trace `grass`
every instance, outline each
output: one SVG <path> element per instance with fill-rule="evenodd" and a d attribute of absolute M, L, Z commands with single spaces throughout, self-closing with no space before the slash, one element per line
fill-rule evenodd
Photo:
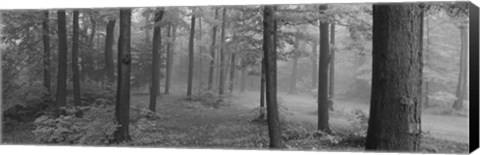
<path fill-rule="evenodd" d="M 196 101 L 185 100 L 183 93 L 173 92 L 169 95 L 163 95 L 159 98 L 156 111 L 161 117 L 151 120 L 132 119 L 131 130 L 132 142 L 121 145 L 136 146 L 199 148 L 259 149 L 268 149 L 269 140 L 266 123 L 252 122 L 258 115 L 258 92 L 249 92 L 234 95 L 226 101 L 230 103 L 215 107 Z M 336 132 L 331 138 L 312 136 L 316 129 L 316 116 L 312 113 L 315 109 L 316 105 L 313 98 L 299 95 L 280 94 L 282 105 L 287 113 L 282 124 L 284 131 L 283 138 L 289 149 L 296 150 L 347 151 L 364 151 L 364 138 L 347 134 L 354 132 L 352 126 L 353 115 L 351 111 L 357 109 L 367 112 L 369 105 L 358 103 L 352 103 L 344 101 L 335 101 L 335 111 L 331 112 L 330 123 L 332 130 Z M 450 119 L 450 121 L 460 120 L 465 118 L 425 115 L 423 119 L 426 128 L 431 130 L 431 134 L 422 139 L 421 152 L 452 153 L 468 153 L 468 144 L 461 140 L 449 139 L 441 136 L 451 137 L 468 136 L 468 128 L 461 130 L 457 126 L 462 127 L 464 122 L 456 121 L 457 125 L 445 123 L 438 120 Z M 10 144 L 32 144 L 33 135 L 30 131 L 34 128 L 31 123 L 19 123 L 14 126 L 12 130 L 3 132 L 3 142 Z M 131 100 L 132 107 L 141 108 L 148 107 L 149 95 L 132 95 Z M 445 130 L 440 130 L 431 126 L 433 124 L 443 126 Z M 135 117 L 135 112 L 131 112 L 132 117 Z"/>

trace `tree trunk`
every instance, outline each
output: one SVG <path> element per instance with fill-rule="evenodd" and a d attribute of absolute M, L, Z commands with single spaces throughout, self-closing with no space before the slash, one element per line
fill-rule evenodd
<path fill-rule="evenodd" d="M 81 106 L 81 98 L 79 73 L 78 62 L 79 39 L 79 24 L 78 22 L 79 14 L 78 10 L 74 10 L 73 13 L 73 28 L 72 55 L 72 62 L 73 82 L 73 87 L 74 105 L 77 106 Z"/>
<path fill-rule="evenodd" d="M 321 21 L 319 26 L 320 36 L 320 52 L 319 56 L 318 87 L 318 92 L 317 96 L 318 100 L 318 130 L 324 131 L 326 132 L 330 132 L 329 123 L 329 110 L 328 112 L 329 107 L 328 100 L 328 75 L 329 53 L 330 48 L 329 47 L 329 37 L 328 26 L 329 24 L 325 21 Z M 320 5 L 319 9 L 323 12 L 323 11 L 327 10 L 328 6 L 326 5 Z"/>
<path fill-rule="evenodd" d="M 424 18 L 425 18 L 425 25 L 426 35 L 425 33 L 426 39 L 426 44 L 425 48 L 426 48 L 424 51 L 425 59 L 424 63 L 424 67 L 429 68 L 431 67 L 429 67 L 430 59 L 429 61 L 430 45 L 430 31 L 428 15 L 427 13 Z M 424 102 L 423 106 L 426 108 L 429 107 L 429 81 L 425 79 L 425 78 L 425 74 L 422 75 L 424 76 L 423 79 L 425 80 L 424 83 Z"/>
<path fill-rule="evenodd" d="M 150 28 L 149 30 L 148 25 L 150 25 L 150 14 L 145 14 L 144 18 L 146 19 L 144 19 L 145 21 L 144 25 L 145 24 L 144 34 L 145 32 L 145 41 L 147 44 L 147 46 L 150 42 L 150 37 L 151 39 L 150 34 L 150 30 L 149 32 Z"/>
<path fill-rule="evenodd" d="M 198 47 L 199 48 L 199 61 L 198 70 L 199 76 L 198 74 L 199 80 L 199 87 L 202 88 L 203 82 L 203 54 L 204 50 L 203 49 L 203 45 Z M 196 31 L 199 31 L 198 39 L 199 41 L 202 40 L 202 19 L 200 16 L 198 19 L 198 30 Z M 198 44 L 196 45 L 198 46 Z"/>
<path fill-rule="evenodd" d="M 169 94 L 169 90 L 171 81 L 173 62 L 173 53 L 175 41 L 175 33 L 176 29 L 174 25 L 169 25 L 167 33 L 167 38 L 169 38 L 169 40 L 167 44 L 167 63 L 165 84 L 165 88 L 164 92 L 165 94 Z"/>
<path fill-rule="evenodd" d="M 330 61 L 329 80 L 329 99 L 335 98 L 334 97 L 335 91 L 334 87 L 335 79 L 335 46 L 335 25 L 333 22 L 331 25 L 330 32 L 331 30 L 330 37 L 330 41 L 332 46 L 330 50 Z"/>
<path fill-rule="evenodd" d="M 159 51 L 162 46 L 161 43 L 161 27 L 157 25 L 162 19 L 164 11 L 163 9 L 157 9 L 155 15 L 155 25 L 153 33 L 153 41 L 152 46 L 153 44 L 152 51 L 152 81 L 150 89 L 150 100 L 149 109 L 154 112 L 156 111 L 156 100 L 157 96 L 159 93 L 159 86 L 160 80 L 159 76 L 160 68 L 159 63 L 160 65 L 160 56 Z"/>
<path fill-rule="evenodd" d="M 268 128 L 270 141 L 270 148 L 283 148 L 284 146 L 281 137 L 281 131 L 279 119 L 278 115 L 277 96 L 277 78 L 276 76 L 277 72 L 276 57 L 276 53 L 273 48 L 274 48 L 273 34 L 275 30 L 274 27 L 274 6 L 264 6 L 264 19 L 263 23 L 264 27 L 263 42 L 263 47 L 265 62 L 266 91 L 267 113 Z"/>
<path fill-rule="evenodd" d="M 266 76 L 265 71 L 266 73 L 265 65 L 266 67 L 265 59 L 265 55 L 264 55 L 261 61 L 261 65 L 260 82 L 260 111 L 259 119 L 263 120 L 265 117 L 265 96 L 266 92 L 265 88 L 266 84 Z"/>
<path fill-rule="evenodd" d="M 116 20 L 114 19 L 112 19 L 108 21 L 106 29 L 105 49 L 106 75 L 109 81 L 110 82 L 114 82 L 114 73 L 113 54 L 113 48 L 112 48 L 114 41 L 114 31 Z"/>
<path fill-rule="evenodd" d="M 235 63 L 236 63 L 235 61 L 236 57 L 235 53 L 232 53 L 231 56 L 230 72 L 230 84 L 229 89 L 230 93 L 233 93 L 234 85 L 235 69 L 235 65 L 236 67 Z"/>
<path fill-rule="evenodd" d="M 457 98 L 453 105 L 453 109 L 458 110 L 462 109 L 463 107 L 463 102 L 466 90 L 466 86 L 467 76 L 466 71 L 467 73 L 467 53 L 468 43 L 467 39 L 468 35 L 468 29 L 466 25 L 462 25 L 459 27 L 461 34 L 461 46 L 459 68 L 460 68 L 458 82 L 457 86 L 456 95 Z"/>
<path fill-rule="evenodd" d="M 295 37 L 293 53 L 293 62 L 291 78 L 289 90 L 288 94 L 295 94 L 297 93 L 296 86 L 297 71 L 298 59 L 299 52 L 298 49 L 299 41 L 298 37 Z"/>
<path fill-rule="evenodd" d="M 317 41 L 316 39 L 312 41 L 312 58 L 311 56 L 312 64 L 312 88 L 314 88 L 319 85 L 317 83 L 318 77 L 317 79 L 318 72 L 317 74 L 318 69 L 318 65 L 317 58 L 318 58 L 317 54 L 318 50 L 317 52 L 318 39 Z"/>
<path fill-rule="evenodd" d="M 46 10 L 44 12 L 43 10 L 44 17 L 42 22 L 43 34 L 42 33 L 43 40 L 44 60 L 44 67 L 43 65 L 44 73 L 44 86 L 49 94 L 50 93 L 51 93 L 50 71 L 51 59 L 50 49 L 49 24 L 48 26 L 49 18 L 49 12 L 50 11 Z"/>
<path fill-rule="evenodd" d="M 210 49 L 210 53 L 211 57 L 209 69 L 208 87 L 208 90 L 211 90 L 213 87 L 213 81 L 215 69 L 215 51 L 217 31 L 217 25 L 215 24 L 212 29 L 212 41 Z M 215 8 L 215 20 L 219 19 L 218 18 L 218 8 Z"/>
<path fill-rule="evenodd" d="M 246 83 L 247 69 L 246 65 L 244 65 L 242 64 L 241 76 L 240 91 L 240 92 L 244 93 L 242 92 L 245 92 Z M 241 58 L 244 59 L 246 58 Z"/>
<path fill-rule="evenodd" d="M 114 137 L 116 142 L 128 141 L 132 140 L 129 134 L 129 120 L 130 98 L 130 82 L 131 58 L 130 47 L 131 41 L 130 37 L 131 17 L 131 9 L 120 9 L 120 18 L 119 22 L 120 30 L 118 44 L 118 81 L 116 99 L 116 104 L 115 113 L 116 119 L 119 125 L 120 125 L 114 133 Z"/>
<path fill-rule="evenodd" d="M 187 99 L 188 97 L 190 99 L 192 94 L 193 78 L 194 57 L 194 44 L 195 26 L 195 15 L 192 15 L 191 20 L 190 38 L 189 41 L 189 62 L 188 79 L 187 95 Z"/>
<path fill-rule="evenodd" d="M 373 4 L 373 32 L 372 87 L 370 113 L 366 142 L 366 150 L 391 151 L 406 151 L 410 152 L 419 150 L 421 127 L 422 73 L 423 62 L 422 57 L 423 23 L 423 17 L 422 8 L 416 3 L 404 4 Z"/>
<path fill-rule="evenodd" d="M 56 103 L 57 113 L 59 108 L 65 106 L 67 101 L 66 96 L 66 91 L 67 85 L 66 87 L 67 80 L 66 82 L 67 70 L 67 40 L 66 21 L 66 17 L 65 10 L 58 10 L 57 12 L 58 26 L 58 42 L 59 40 L 58 47 L 58 67 L 57 76 Z"/>
<path fill-rule="evenodd" d="M 226 8 L 223 8 L 222 16 L 221 35 L 220 46 L 221 44 L 220 53 L 220 70 L 219 88 L 219 95 L 223 95 L 224 94 L 225 76 L 225 68 L 226 70 L 225 63 L 225 53 L 224 53 L 225 48 L 224 45 L 225 47 L 224 41 L 225 43 L 225 33 L 226 15 Z"/>

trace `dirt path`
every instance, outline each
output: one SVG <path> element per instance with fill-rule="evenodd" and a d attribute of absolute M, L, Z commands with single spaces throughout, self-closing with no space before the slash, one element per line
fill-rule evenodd
<path fill-rule="evenodd" d="M 444 116 L 428 114 L 422 114 L 422 130 L 428 133 L 433 137 L 444 140 L 453 141 L 461 143 L 468 143 L 469 137 L 469 126 L 468 119 L 464 117 Z M 284 93 L 278 93 L 280 104 L 287 108 L 289 115 L 286 116 L 291 120 L 306 121 L 316 123 L 317 119 L 315 114 L 317 105 L 314 97 L 306 95 L 291 95 Z M 361 103 L 352 103 L 352 101 L 336 100 L 334 105 L 335 111 L 331 112 L 330 122 L 332 129 L 336 129 L 348 127 L 350 122 L 344 117 L 352 112 L 351 111 L 358 109 L 368 114 L 369 109 L 368 105 Z M 234 101 L 237 104 L 250 108 L 258 107 L 259 92 L 246 92 L 235 96 Z"/>

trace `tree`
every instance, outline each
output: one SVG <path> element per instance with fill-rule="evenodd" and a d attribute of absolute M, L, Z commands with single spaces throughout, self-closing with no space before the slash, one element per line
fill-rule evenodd
<path fill-rule="evenodd" d="M 73 33 L 72 40 L 73 38 L 72 45 L 72 62 L 73 82 L 73 87 L 74 105 L 76 106 L 80 106 L 81 104 L 80 79 L 78 61 L 79 41 L 79 14 L 78 10 L 74 10 L 73 13 Z"/>
<path fill-rule="evenodd" d="M 420 4 L 414 3 L 406 4 L 373 4 L 373 56 L 371 104 L 366 141 L 366 150 L 373 150 L 404 151 L 415 151 L 419 150 L 421 127 L 421 120 L 422 80 L 423 61 L 422 56 L 423 16 L 423 12 Z"/>
<path fill-rule="evenodd" d="M 114 137 L 116 142 L 129 141 L 131 138 L 129 134 L 129 120 L 130 98 L 130 74 L 131 62 L 130 41 L 131 9 L 120 9 L 120 14 L 119 21 L 120 31 L 118 41 L 118 81 L 116 99 L 115 116 L 118 123 L 120 125 L 114 133 Z"/>
<path fill-rule="evenodd" d="M 277 94 L 276 72 L 277 73 L 276 66 L 277 68 L 276 61 L 277 61 L 275 52 L 273 49 L 274 45 L 273 34 L 275 30 L 274 27 L 274 6 L 264 6 L 264 19 L 263 23 L 264 27 L 263 38 L 263 47 L 265 63 L 266 90 L 267 113 L 268 129 L 270 141 L 270 148 L 283 148 L 284 146 L 281 137 L 281 131 L 279 119 L 278 115 Z"/>
<path fill-rule="evenodd" d="M 300 54 L 298 50 L 299 42 L 299 38 L 297 35 L 294 39 L 293 60 L 292 72 L 290 81 L 289 94 L 295 94 L 297 93 L 296 86 L 297 71 L 298 61 L 298 57 Z M 295 33 L 299 33 L 298 31 Z"/>
<path fill-rule="evenodd" d="M 463 102 L 467 89 L 467 71 L 468 73 L 467 67 L 468 55 L 467 57 L 468 51 L 468 27 L 465 25 L 461 25 L 459 26 L 461 37 L 461 44 L 459 68 L 460 68 L 456 93 L 456 98 L 457 98 L 452 107 L 456 110 L 463 108 Z"/>
<path fill-rule="evenodd" d="M 231 53 L 231 55 L 230 60 L 231 58 L 230 67 L 230 82 L 229 89 L 230 93 L 232 93 L 234 88 L 234 84 L 235 70 L 236 66 L 235 62 L 236 64 L 235 58 L 236 60 L 236 55 L 235 53 Z"/>
<path fill-rule="evenodd" d="M 156 10 L 154 19 L 155 23 L 153 34 L 153 38 L 152 59 L 152 80 L 150 90 L 150 100 L 149 109 L 154 112 L 156 111 L 156 100 L 159 90 L 160 86 L 159 88 L 160 78 L 159 79 L 160 72 L 160 65 L 159 67 L 160 60 L 160 56 L 159 51 L 162 47 L 161 42 L 161 28 L 159 24 L 159 23 L 162 19 L 164 11 L 163 7 L 158 9 Z"/>
<path fill-rule="evenodd" d="M 217 24 L 214 24 L 212 30 L 212 41 L 210 49 L 210 55 L 211 57 L 209 69 L 208 86 L 207 85 L 209 91 L 210 90 L 213 88 L 213 79 L 215 67 L 214 68 L 215 62 L 215 51 L 217 31 Z M 215 8 L 215 20 L 219 19 L 218 18 L 218 8 Z"/>
<path fill-rule="evenodd" d="M 319 62 L 318 79 L 318 90 L 317 94 L 318 98 L 318 130 L 324 131 L 326 132 L 330 132 L 329 124 L 329 120 L 328 107 L 329 109 L 328 100 L 328 76 L 329 52 L 330 48 L 329 47 L 329 38 L 328 25 L 329 25 L 327 21 L 321 20 L 319 28 L 320 34 L 320 38 L 319 42 L 320 46 Z M 328 6 L 326 5 L 320 5 L 319 8 L 321 12 L 327 10 Z"/>
<path fill-rule="evenodd" d="M 219 88 L 219 95 L 223 95 L 224 94 L 225 76 L 225 46 L 225 33 L 226 15 L 226 8 L 223 8 L 222 17 L 221 31 L 220 42 L 221 47 L 220 50 L 220 62 Z"/>
<path fill-rule="evenodd" d="M 317 74 L 318 68 L 317 57 L 318 59 L 317 52 L 318 52 L 317 50 L 318 40 L 316 39 L 315 38 L 312 42 L 312 58 L 311 56 L 312 64 L 312 87 L 315 88 L 315 86 L 319 86 L 317 85 L 318 77 L 317 79 L 318 72 Z"/>
<path fill-rule="evenodd" d="M 166 71 L 165 88 L 165 94 L 169 94 L 169 90 L 170 86 L 173 67 L 173 64 L 174 48 L 176 37 L 176 25 L 170 24 L 168 30 L 167 36 L 168 38 L 172 37 L 167 44 L 167 67 Z"/>
<path fill-rule="evenodd" d="M 333 98 L 335 93 L 334 92 L 335 74 L 335 37 L 335 25 L 336 24 L 332 23 L 330 29 L 331 33 L 330 34 L 330 42 L 332 46 L 330 50 L 330 60 L 329 81 L 329 95 L 328 95 L 330 99 Z"/>
<path fill-rule="evenodd" d="M 44 64 L 43 68 L 44 72 L 44 83 L 43 81 L 44 86 L 50 94 L 51 89 L 50 78 L 50 63 L 51 58 L 50 53 L 50 39 L 49 34 L 50 34 L 48 22 L 49 22 L 49 12 L 50 11 L 46 10 L 42 12 L 44 16 L 42 23 L 42 27 L 43 31 L 42 36 L 43 44 L 44 56 L 43 61 L 44 59 Z"/>
<path fill-rule="evenodd" d="M 192 92 L 193 80 L 193 76 L 194 58 L 194 47 L 195 23 L 195 16 L 192 12 L 191 19 L 190 37 L 189 42 L 189 61 L 188 78 L 187 97 L 187 98 L 191 98 Z"/>
<path fill-rule="evenodd" d="M 66 21 L 66 17 L 65 10 L 57 10 L 58 28 L 58 61 L 57 82 L 56 97 L 56 101 L 57 113 L 58 115 L 58 108 L 59 108 L 66 105 L 67 97 L 66 99 L 67 78 L 66 80 L 67 72 L 67 40 Z"/>
<path fill-rule="evenodd" d="M 114 31 L 116 20 L 114 19 L 109 19 L 107 25 L 106 29 L 105 48 L 105 59 L 106 65 L 105 67 L 106 71 L 106 75 L 109 81 L 112 82 L 114 81 L 114 70 L 113 55 L 113 51 L 112 47 L 114 42 Z"/>

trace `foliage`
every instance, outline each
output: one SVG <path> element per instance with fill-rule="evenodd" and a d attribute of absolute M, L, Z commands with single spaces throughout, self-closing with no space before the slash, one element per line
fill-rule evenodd
<path fill-rule="evenodd" d="M 35 141 L 39 143 L 56 144 L 75 144 L 98 145 L 102 145 L 109 144 L 109 142 L 113 137 L 113 133 L 116 129 L 117 125 L 113 115 L 113 106 L 85 106 L 83 107 L 73 107 L 63 108 L 65 114 L 57 118 L 46 115 L 41 116 L 34 121 L 36 127 L 34 131 L 32 131 L 35 135 Z M 83 117 L 78 117 L 74 116 L 79 112 L 83 112 Z"/>
<path fill-rule="evenodd" d="M 85 79 L 87 80 L 82 81 L 81 85 L 82 91 L 82 99 L 84 103 L 91 104 L 95 104 L 99 105 L 100 104 L 104 104 L 113 105 L 115 96 L 116 84 L 107 82 L 105 81 L 96 81 L 89 79 Z"/>

